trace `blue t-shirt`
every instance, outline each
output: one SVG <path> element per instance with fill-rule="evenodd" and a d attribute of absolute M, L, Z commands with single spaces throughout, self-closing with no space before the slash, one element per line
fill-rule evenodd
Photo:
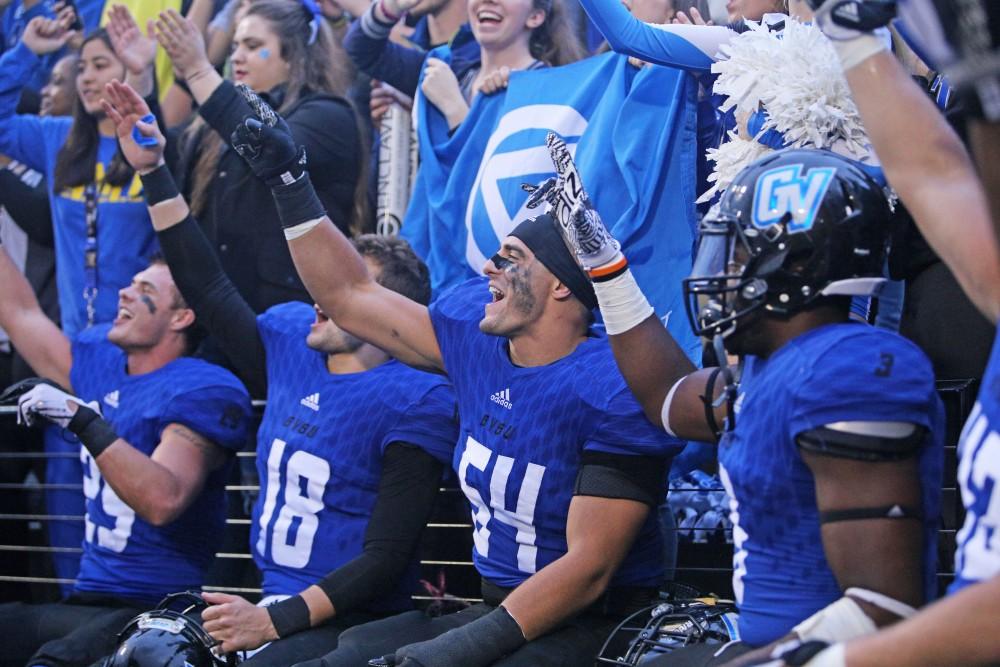
<path fill-rule="evenodd" d="M 461 486 L 471 505 L 474 528 L 473 560 L 481 576 L 502 587 L 514 587 L 567 552 L 566 521 L 583 451 L 670 458 L 684 447 L 648 421 L 618 371 L 606 337 L 594 333 L 568 356 L 545 366 L 521 368 L 510 362 L 506 338 L 483 334 L 477 326 L 490 299 L 486 278 L 476 278 L 455 287 L 432 305 L 430 314 L 446 370 L 458 395 L 461 432 L 453 463 Z M 664 570 L 662 539 L 655 511 L 651 512 L 630 552 L 612 580 L 611 586 L 656 586 L 662 581 Z"/>
<path fill-rule="evenodd" d="M 735 548 L 733 586 L 740 611 L 739 627 L 742 639 L 752 645 L 763 645 L 785 635 L 795 625 L 843 595 L 824 555 L 813 475 L 802 459 L 794 439 L 799 433 L 838 421 L 893 421 L 917 424 L 929 429 L 919 460 L 923 502 L 925 591 L 929 600 L 935 595 L 936 538 L 940 512 L 940 494 L 943 460 L 943 411 L 936 393 L 931 365 L 919 349 L 898 335 L 861 324 L 839 324 L 816 328 L 788 342 L 769 358 L 747 357 L 736 403 L 736 429 L 724 435 L 719 447 L 720 474 L 729 496 Z"/>
<path fill-rule="evenodd" d="M 394 441 L 416 445 L 443 463 L 450 461 L 458 432 L 453 391 L 445 378 L 413 369 L 393 360 L 364 372 L 332 375 L 326 367 L 326 355 L 311 349 L 304 343 L 315 315 L 311 306 L 300 303 L 288 303 L 272 307 L 257 319 L 266 354 L 268 383 L 267 408 L 258 432 L 257 465 L 261 487 L 253 512 L 250 547 L 263 576 L 263 593 L 295 595 L 362 553 L 366 527 L 375 504 L 385 448 Z M 408 608 L 415 581 L 416 563 L 391 593 L 364 606 L 370 611 L 396 611 Z"/>
<path fill-rule="evenodd" d="M 1000 575 L 1000 493 L 996 489 L 1000 474 L 1000 337 L 996 337 L 977 400 L 963 430 L 959 445 L 958 481 L 966 514 L 963 526 L 957 535 L 957 549 L 955 561 L 956 578 L 949 588 L 949 595 L 968 586 Z"/>
<path fill-rule="evenodd" d="M 44 173 L 48 183 L 55 240 L 57 279 L 62 329 L 70 338 L 87 327 L 87 310 L 83 292 L 87 282 L 84 269 L 84 252 L 86 240 L 85 187 L 81 186 L 54 192 L 54 176 L 58 153 L 65 143 L 73 122 L 71 118 L 18 115 L 14 113 L 22 86 L 26 84 L 41 61 L 20 42 L 14 49 L 0 56 L 0 152 Z M 137 174 L 125 186 L 113 186 L 103 183 L 104 175 L 117 149 L 117 138 L 100 137 L 94 176 L 97 184 L 97 267 L 94 323 L 111 322 L 117 313 L 118 290 L 129 284 L 135 274 L 148 266 L 149 259 L 159 250 L 155 234 L 151 226 L 140 180 Z"/>
<path fill-rule="evenodd" d="M 120 499 L 100 473 L 98 466 L 85 448 L 80 448 L 86 511 L 84 550 L 76 591 L 103 593 L 152 605 L 169 593 L 202 586 L 204 572 L 212 561 L 224 529 L 226 512 L 225 484 L 230 466 L 226 465 L 209 473 L 199 494 L 176 520 L 160 528 L 145 521 Z M 244 447 L 250 412 L 250 399 L 243 385 L 230 372 L 199 359 L 181 357 L 150 373 L 130 376 L 126 371 L 126 354 L 106 339 L 110 325 L 101 325 L 84 330 L 73 343 L 73 363 L 70 379 L 76 394 L 86 401 L 97 400 L 106 419 L 111 423 L 118 435 L 147 457 L 158 447 L 164 427 L 172 423 L 182 424 L 224 449 L 235 451 Z"/>

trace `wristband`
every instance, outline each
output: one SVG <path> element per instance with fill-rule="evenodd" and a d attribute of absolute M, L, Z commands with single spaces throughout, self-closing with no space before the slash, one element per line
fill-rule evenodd
<path fill-rule="evenodd" d="M 627 267 L 610 279 L 593 283 L 607 333 L 611 335 L 625 333 L 649 317 L 654 310 L 637 284 L 632 273 Z"/>
<path fill-rule="evenodd" d="M 874 55 L 889 50 L 881 30 L 874 33 L 866 33 L 849 40 L 840 41 L 836 40 L 830 40 L 835 52 L 840 60 L 844 72 L 846 72 Z"/>
<path fill-rule="evenodd" d="M 301 595 L 295 595 L 265 607 L 272 623 L 279 638 L 283 638 L 311 627 L 310 614 L 308 606 Z"/>
<path fill-rule="evenodd" d="M 105 420 L 98 412 L 84 405 L 80 405 L 67 426 L 70 431 L 76 435 L 81 442 L 95 459 L 118 438 L 110 423 Z"/>
<path fill-rule="evenodd" d="M 307 172 L 303 172 L 296 180 L 289 184 L 279 184 L 272 187 L 272 193 L 282 227 L 286 230 L 298 228 L 305 223 L 315 222 L 316 224 L 325 217 L 326 213 L 312 186 Z"/>
<path fill-rule="evenodd" d="M 166 165 L 162 164 L 152 171 L 145 174 L 140 174 L 147 205 L 151 207 L 164 201 L 178 197 L 180 193 L 170 172 Z"/>
<path fill-rule="evenodd" d="M 398 22 L 401 18 L 401 16 L 389 11 L 386 6 L 385 0 L 379 0 L 378 5 L 380 10 L 384 16 L 394 22 Z"/>

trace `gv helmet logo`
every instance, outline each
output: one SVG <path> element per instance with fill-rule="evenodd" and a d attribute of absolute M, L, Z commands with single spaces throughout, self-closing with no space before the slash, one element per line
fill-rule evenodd
<path fill-rule="evenodd" d="M 791 214 L 792 219 L 787 226 L 788 232 L 793 233 L 806 231 L 812 228 L 820 205 L 833 179 L 836 167 L 820 167 L 811 169 L 803 176 L 803 165 L 789 165 L 764 172 L 758 179 L 755 188 L 752 223 L 755 227 L 765 228 L 779 222 L 787 214 Z"/>

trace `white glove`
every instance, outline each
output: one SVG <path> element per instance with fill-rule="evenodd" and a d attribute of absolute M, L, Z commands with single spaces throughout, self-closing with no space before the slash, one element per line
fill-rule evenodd
<path fill-rule="evenodd" d="M 39 417 L 63 428 L 68 426 L 77 409 L 72 405 L 88 407 L 101 415 L 100 406 L 96 400 L 88 403 L 58 388 L 48 384 L 39 384 L 21 396 L 18 402 L 18 422 L 31 426 L 37 423 Z"/>
<path fill-rule="evenodd" d="M 869 57 L 889 48 L 892 42 L 886 25 L 895 17 L 896 3 L 890 0 L 809 0 L 809 4 L 814 8 L 814 21 L 831 41 L 845 71 L 855 66 Z"/>

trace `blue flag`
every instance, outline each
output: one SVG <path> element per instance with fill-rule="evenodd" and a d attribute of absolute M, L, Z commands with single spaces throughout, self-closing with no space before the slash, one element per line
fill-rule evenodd
<path fill-rule="evenodd" d="M 658 66 L 633 67 L 624 56 L 610 53 L 561 67 L 513 72 L 506 92 L 477 96 L 464 122 L 449 136 L 446 118 L 418 92 L 416 107 L 421 162 L 402 233 L 429 266 L 435 293 L 480 273 L 486 260 L 498 250 L 501 239 L 520 221 L 542 211 L 526 209 L 522 183 L 537 183 L 555 173 L 544 139 L 549 131 L 560 135 L 573 153 L 587 192 L 614 236 L 618 239 L 642 289 L 679 344 L 695 359 L 700 348 L 685 317 L 681 281 L 690 271 L 697 224 L 696 199 L 696 82 L 687 73 Z M 448 46 L 434 50 L 430 56 L 450 60 Z"/>

